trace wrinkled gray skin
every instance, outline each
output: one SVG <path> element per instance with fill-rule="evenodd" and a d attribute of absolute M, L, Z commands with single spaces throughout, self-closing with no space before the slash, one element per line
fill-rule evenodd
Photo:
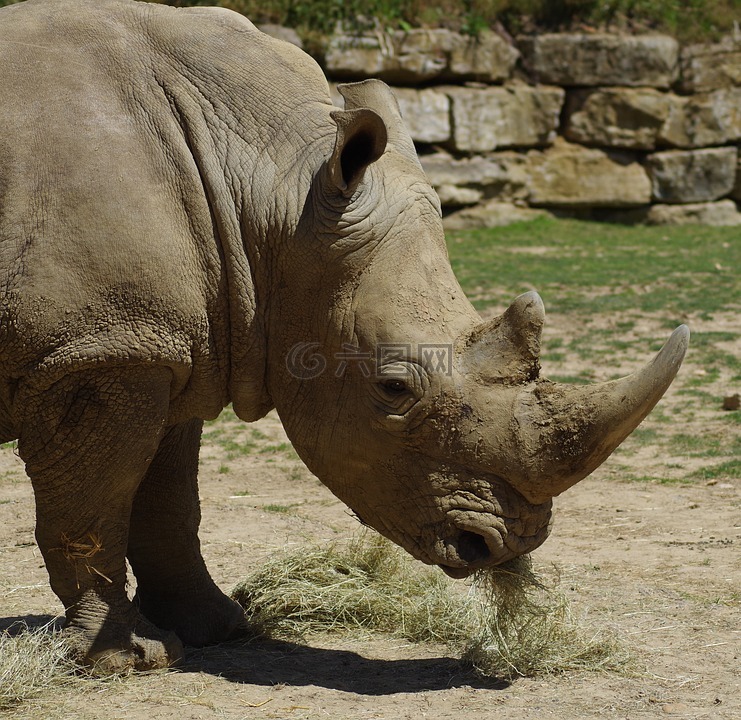
<path fill-rule="evenodd" d="M 519 297 L 504 315 L 484 325 L 458 286 L 447 259 L 438 202 L 423 174 L 389 88 L 376 81 L 344 86 L 345 111 L 332 109 L 325 80 L 316 64 L 297 49 L 261 34 L 246 19 L 224 10 L 181 9 L 122 0 L 32 0 L 0 10 L 0 442 L 16 439 L 37 497 L 37 540 L 81 660 L 113 669 L 162 667 L 180 659 L 183 645 L 217 642 L 239 632 L 243 613 L 213 583 L 200 556 L 196 475 L 201 425 L 231 402 L 240 418 L 253 422 L 275 406 L 296 449 L 313 472 L 366 522 L 422 560 L 458 578 L 540 546 L 549 531 L 551 498 L 593 471 L 642 419 L 672 381 L 687 345 L 687 328 L 680 328 L 654 362 L 633 377 L 587 388 L 556 385 L 539 377 L 538 353 L 544 308 L 535 292 Z M 298 348 L 307 347 L 329 362 L 324 374 L 302 373 Z M 450 346 L 452 362 L 441 367 L 418 349 L 420 343 Z M 339 378 L 331 361 L 348 346 L 371 358 L 364 364 L 352 358 Z M 410 346 L 401 355 L 376 363 L 376 348 L 389 343 Z M 130 561 L 139 586 L 134 604 L 127 599 L 125 557 Z"/>

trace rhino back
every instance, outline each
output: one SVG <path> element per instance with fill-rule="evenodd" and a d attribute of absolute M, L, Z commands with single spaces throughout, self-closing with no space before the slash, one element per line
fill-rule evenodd
<path fill-rule="evenodd" d="M 280 103 L 302 99 L 322 104 L 327 82 L 317 82 L 316 69 L 233 13 L 203 9 L 185 10 L 128 1 L 35 0 L 0 10 L 0 128 L 0 339 L 0 410 L 9 382 L 47 383 L 89 362 L 157 362 L 169 365 L 175 374 L 176 391 L 201 406 L 187 411 L 211 417 L 229 400 L 228 382 L 235 335 L 248 335 L 255 322 L 255 285 L 250 255 L 262 243 L 264 209 L 244 207 L 244 196 L 257 204 L 271 192 L 261 175 L 275 176 L 268 148 L 279 129 Z M 247 193 L 240 182 L 254 185 Z"/>

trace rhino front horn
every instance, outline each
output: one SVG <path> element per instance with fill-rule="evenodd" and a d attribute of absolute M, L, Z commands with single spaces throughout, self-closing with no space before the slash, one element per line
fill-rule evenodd
<path fill-rule="evenodd" d="M 555 383 L 539 377 L 540 336 L 545 317 L 542 302 L 537 293 L 531 292 L 517 297 L 504 314 L 477 327 L 460 342 L 460 368 L 465 379 L 462 395 L 471 419 L 449 446 L 458 460 L 472 471 L 499 477 L 517 490 L 531 503 L 542 503 L 559 494 L 595 470 L 637 426 L 660 399 L 676 375 L 688 347 L 689 329 L 683 325 L 677 328 L 658 355 L 640 371 L 618 380 L 586 386 Z"/>
<path fill-rule="evenodd" d="M 514 405 L 522 474 L 513 484 L 532 501 L 544 500 L 559 494 L 595 470 L 641 422 L 662 396 L 676 375 L 688 347 L 689 329 L 683 325 L 676 329 L 658 355 L 641 370 L 618 380 L 587 386 L 577 386 L 541 381 L 532 383 L 521 391 Z"/>

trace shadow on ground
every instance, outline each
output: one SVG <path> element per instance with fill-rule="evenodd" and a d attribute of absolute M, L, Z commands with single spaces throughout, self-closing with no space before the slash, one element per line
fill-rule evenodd
<path fill-rule="evenodd" d="M 6 633 L 11 636 L 15 636 L 27 630 L 36 630 L 44 627 L 48 627 L 50 631 L 55 628 L 60 630 L 64 621 L 64 617 L 47 614 L 39 615 L 30 614 L 23 616 L 0 617 L 0 633 Z"/>
<path fill-rule="evenodd" d="M 455 658 L 447 657 L 399 659 L 368 658 L 356 652 L 340 649 L 315 647 L 282 640 L 255 639 L 250 641 L 241 640 L 204 648 L 187 648 L 185 663 L 176 670 L 182 673 L 202 672 L 223 678 L 234 683 L 269 686 L 282 684 L 292 686 L 315 686 L 363 695 L 378 696 L 443 690 L 460 687 L 504 689 L 510 685 L 506 681 L 484 678 L 465 668 Z M 28 629 L 48 628 L 49 632 L 62 626 L 64 618 L 51 615 L 0 617 L 0 632 L 16 635 Z"/>
<path fill-rule="evenodd" d="M 354 651 L 313 647 L 280 640 L 259 639 L 247 642 L 233 642 L 214 647 L 187 650 L 185 665 L 180 669 L 185 672 L 204 672 L 222 677 L 233 682 L 260 685 L 284 684 L 294 686 L 315 686 L 363 695 L 384 695 L 432 691 L 466 686 L 474 688 L 503 689 L 510 685 L 506 681 L 483 678 L 462 667 L 458 660 L 448 657 L 391 660 L 365 657 Z"/>

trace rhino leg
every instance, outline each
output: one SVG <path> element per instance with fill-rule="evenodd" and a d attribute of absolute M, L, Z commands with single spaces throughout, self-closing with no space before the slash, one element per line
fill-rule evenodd
<path fill-rule="evenodd" d="M 135 602 L 144 616 L 161 628 L 173 630 L 186 645 L 201 646 L 225 640 L 238 634 L 244 629 L 244 613 L 240 606 L 222 593 L 209 575 L 202 557 L 197 534 L 200 520 L 197 474 L 202 420 L 193 420 L 170 428 L 161 443 L 134 500 L 129 538 L 128 557 L 137 580 L 137 591 Z"/>
<path fill-rule="evenodd" d="M 127 597 L 125 559 L 132 502 L 138 486 L 157 448 L 167 415 L 171 374 L 166 368 L 116 367 L 80 371 L 69 375 L 42 392 L 27 391 L 18 448 L 34 487 L 37 512 L 37 541 L 43 555 L 53 589 L 66 608 L 66 631 L 78 660 L 96 666 L 104 672 L 165 667 L 182 659 L 182 644 L 174 633 L 161 630 L 142 617 Z"/>

